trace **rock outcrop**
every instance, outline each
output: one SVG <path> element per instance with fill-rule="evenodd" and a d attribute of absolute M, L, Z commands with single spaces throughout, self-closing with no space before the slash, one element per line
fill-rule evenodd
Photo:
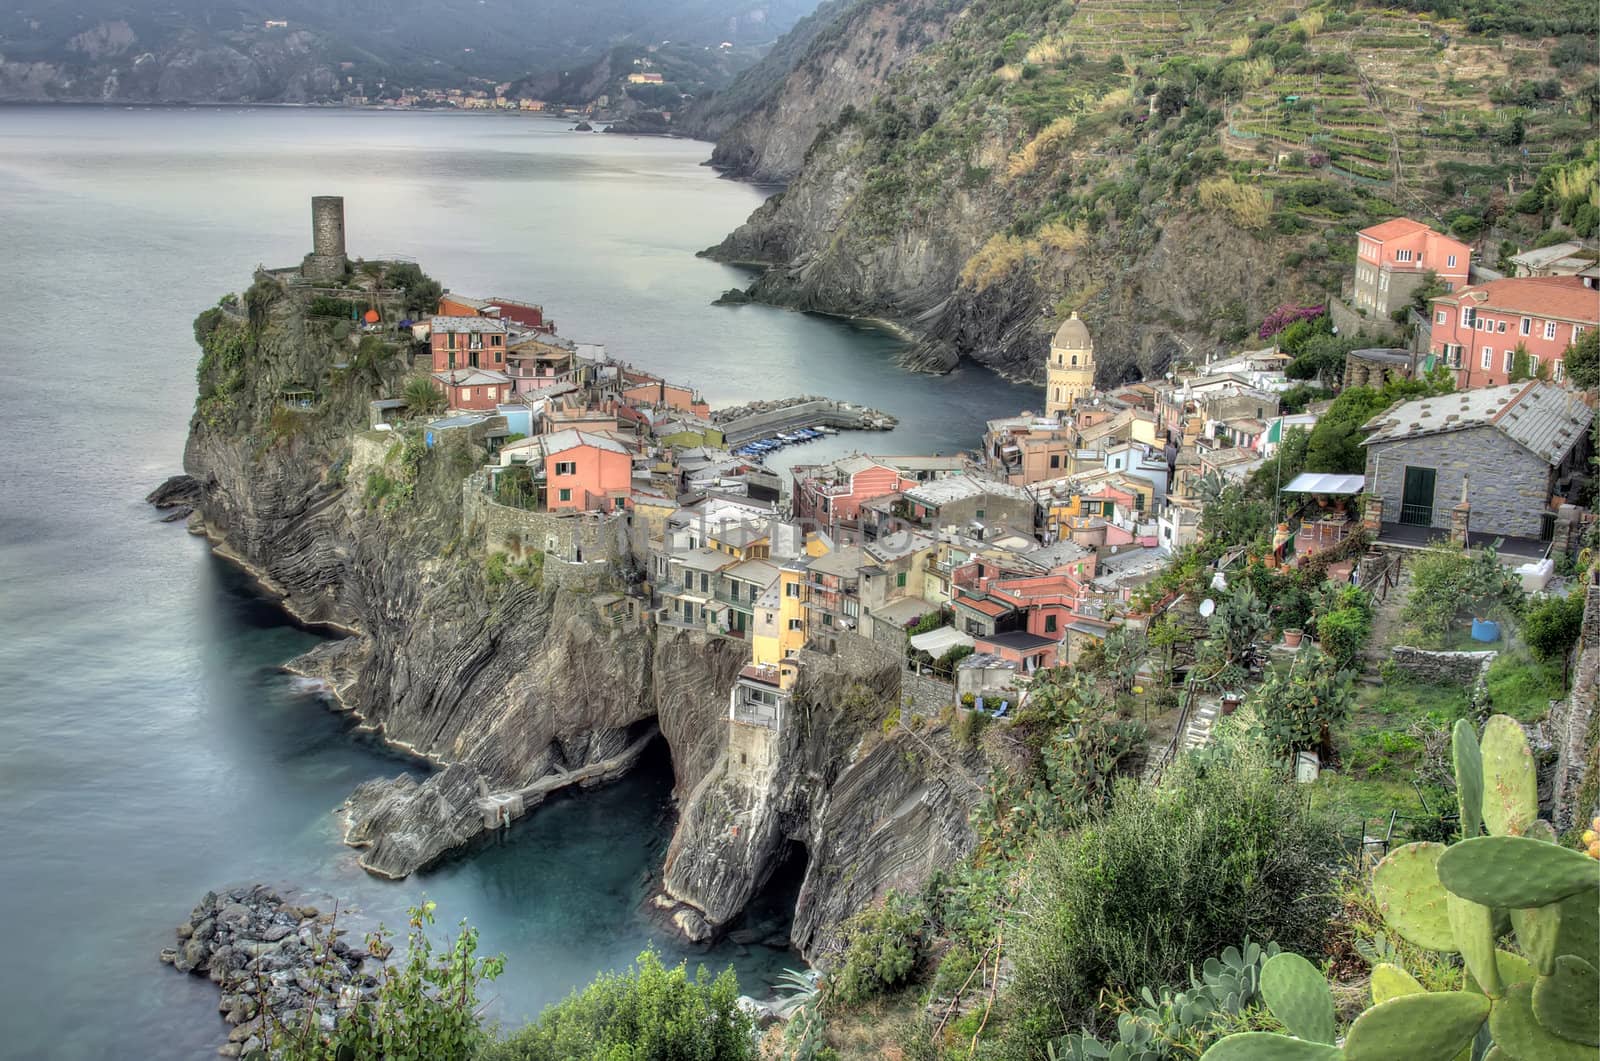
<path fill-rule="evenodd" d="M 367 870 L 401 878 L 533 808 L 558 789 L 604 783 L 628 770 L 653 739 L 667 740 L 685 813 L 668 858 L 666 906 L 686 936 L 702 940 L 725 930 L 772 874 L 791 840 L 811 851 L 795 940 L 808 950 L 825 944 L 838 922 L 890 886 L 911 886 L 971 846 L 966 819 L 976 791 L 948 770 L 960 757 L 936 728 L 883 741 L 878 727 L 899 694 L 899 658 L 856 637 L 845 655 L 812 657 L 794 723 L 784 729 L 782 747 L 757 770 L 744 729 L 728 722 L 729 691 L 749 654 L 749 643 L 601 612 L 596 579 L 625 590 L 630 560 L 624 554 L 599 573 L 574 575 L 527 543 L 491 560 L 490 507 L 472 474 L 486 455 L 469 437 L 445 434 L 424 445 L 419 433 L 363 431 L 369 399 L 398 392 L 411 352 L 341 334 L 309 320 L 298 292 L 263 273 L 240 306 L 208 311 L 196 325 L 202 342 L 201 393 L 184 459 L 188 476 L 157 491 L 157 500 L 193 502 L 202 534 L 251 571 L 300 619 L 346 633 L 291 662 L 287 668 L 390 742 L 437 767 L 421 781 L 410 774 L 360 785 L 345 806 L 346 837 Z M 285 407 L 284 389 L 317 391 L 315 408 Z M 730 812 L 751 824 L 731 835 L 721 825 Z"/>
<path fill-rule="evenodd" d="M 176 946 L 161 950 L 160 959 L 181 972 L 207 977 L 221 989 L 218 1011 L 232 1027 L 219 1053 L 226 1057 L 250 1056 L 265 1048 L 278 1028 L 306 1028 L 308 1021 L 329 1030 L 340 1016 L 376 995 L 384 962 L 363 946 L 346 941 L 350 930 L 336 926 L 333 911 L 285 900 L 277 890 L 260 884 L 207 893 L 176 931 Z"/>

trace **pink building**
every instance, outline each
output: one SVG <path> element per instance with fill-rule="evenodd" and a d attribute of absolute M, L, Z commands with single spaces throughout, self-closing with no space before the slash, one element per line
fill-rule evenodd
<path fill-rule="evenodd" d="M 1466 285 L 1470 268 L 1471 252 L 1467 245 L 1408 218 L 1397 218 L 1360 231 L 1352 301 L 1356 309 L 1387 319 L 1393 311 L 1408 304 L 1414 291 L 1421 286 L 1427 273 L 1433 273 L 1450 293 Z"/>
<path fill-rule="evenodd" d="M 1470 287 L 1432 300 L 1431 352 L 1456 370 L 1458 387 L 1464 389 L 1509 383 L 1519 343 L 1535 360 L 1534 369 L 1548 368 L 1551 381 L 1563 381 L 1565 351 L 1588 329 L 1600 327 L 1600 293 L 1578 276 L 1499 279 Z"/>
<path fill-rule="evenodd" d="M 511 378 L 501 372 L 468 368 L 434 372 L 433 378 L 445 393 L 451 409 L 483 411 L 491 411 L 510 397 L 512 390 Z"/>
<path fill-rule="evenodd" d="M 856 455 L 825 465 L 798 466 L 794 469 L 795 481 L 794 493 L 796 517 L 825 526 L 858 524 L 862 503 L 919 485 L 915 481 L 904 477 L 898 470 L 868 457 Z"/>
<path fill-rule="evenodd" d="M 545 508 L 550 511 L 609 511 L 625 508 L 632 491 L 632 457 L 627 448 L 614 439 L 575 430 L 565 430 L 539 437 L 544 467 Z"/>
<path fill-rule="evenodd" d="M 442 372 L 455 369 L 484 369 L 502 372 L 506 369 L 506 326 L 500 321 L 484 317 L 436 316 L 429 322 L 433 372 Z"/>

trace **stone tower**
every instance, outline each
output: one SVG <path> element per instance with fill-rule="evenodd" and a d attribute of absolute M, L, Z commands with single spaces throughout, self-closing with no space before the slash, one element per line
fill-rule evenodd
<path fill-rule="evenodd" d="M 340 196 L 316 196 L 312 201 L 314 251 L 304 259 L 301 271 L 306 278 L 318 280 L 335 280 L 343 277 L 347 269 L 344 226 L 344 199 Z"/>
<path fill-rule="evenodd" d="M 1090 396 L 1094 390 L 1094 364 L 1092 339 L 1085 324 L 1074 311 L 1058 330 L 1052 340 L 1047 368 L 1046 415 L 1056 417 L 1070 411 L 1075 401 Z"/>

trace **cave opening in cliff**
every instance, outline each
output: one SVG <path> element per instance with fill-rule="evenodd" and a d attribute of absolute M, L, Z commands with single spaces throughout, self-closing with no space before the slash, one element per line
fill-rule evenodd
<path fill-rule="evenodd" d="M 802 842 L 791 839 L 785 841 L 772 864 L 772 870 L 755 891 L 736 927 L 737 937 L 771 947 L 788 949 L 796 909 L 809 864 L 809 852 Z"/>

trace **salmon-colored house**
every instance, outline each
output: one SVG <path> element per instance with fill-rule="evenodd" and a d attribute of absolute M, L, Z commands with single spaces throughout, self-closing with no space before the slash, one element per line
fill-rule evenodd
<path fill-rule="evenodd" d="M 538 437 L 543 457 L 545 508 L 550 511 L 611 511 L 625 508 L 632 491 L 632 456 L 624 444 L 605 436 L 574 430 L 564 430 Z"/>
<path fill-rule="evenodd" d="M 1426 274 L 1433 273 L 1449 293 L 1466 286 L 1469 277 L 1471 250 L 1467 245 L 1408 218 L 1397 218 L 1359 231 L 1352 302 L 1357 309 L 1385 319 L 1410 301 L 1412 294 L 1424 281 Z"/>
<path fill-rule="evenodd" d="M 861 504 L 898 491 L 914 488 L 919 483 L 905 477 L 896 469 L 867 456 L 856 455 L 825 465 L 798 466 L 794 469 L 795 483 L 794 493 L 796 517 L 826 526 L 839 525 L 853 526 L 859 521 Z"/>
<path fill-rule="evenodd" d="M 1552 382 L 1563 381 L 1565 352 L 1586 330 L 1600 327 L 1600 291 L 1587 286 L 1580 276 L 1505 278 L 1480 284 L 1432 300 L 1431 352 L 1456 370 L 1458 388 L 1465 389 L 1509 383 L 1519 343 L 1533 357 L 1535 370 L 1548 369 Z"/>
<path fill-rule="evenodd" d="M 456 369 L 487 369 L 503 373 L 506 368 L 506 326 L 500 321 L 483 317 L 436 316 L 429 322 L 433 371 L 440 372 Z"/>
<path fill-rule="evenodd" d="M 468 368 L 434 372 L 433 378 L 445 393 L 450 409 L 484 411 L 493 410 L 511 396 L 513 383 L 509 376 L 501 372 Z"/>

